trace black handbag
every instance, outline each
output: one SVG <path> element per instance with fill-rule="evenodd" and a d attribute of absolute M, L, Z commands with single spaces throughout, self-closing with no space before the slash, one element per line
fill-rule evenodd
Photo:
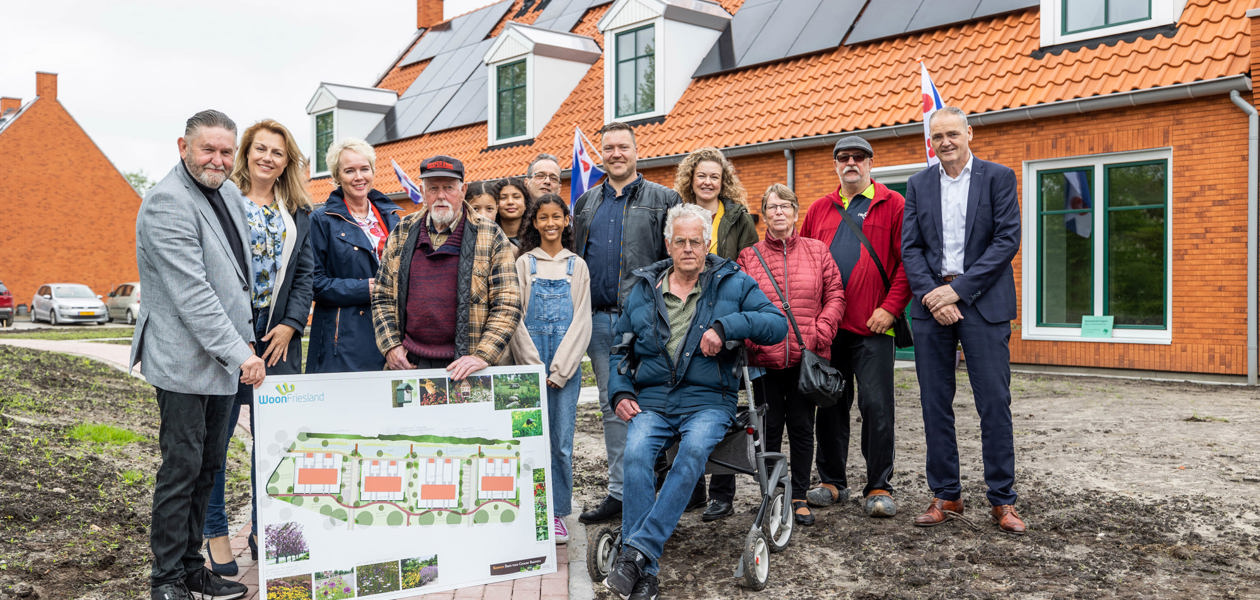
<path fill-rule="evenodd" d="M 838 202 L 833 204 L 841 214 L 843 222 L 847 224 L 865 248 L 873 260 L 885 285 L 885 294 L 891 289 L 891 282 L 877 254 L 873 249 L 869 240 L 864 234 L 859 226 L 855 223 L 842 205 Z M 892 328 L 894 333 L 894 343 L 897 348 L 908 348 L 914 345 L 913 336 L 910 325 L 903 313 L 895 317 Z"/>
<path fill-rule="evenodd" d="M 798 391 L 807 399 L 811 401 L 819 408 L 828 408 L 836 404 L 845 389 L 845 380 L 841 373 L 818 355 L 806 347 L 796 321 L 790 309 L 789 302 L 777 284 L 766 262 L 757 248 L 753 245 L 753 250 L 765 270 L 770 281 L 781 301 L 782 308 L 792 327 L 801 350 L 800 373 L 798 381 Z"/>

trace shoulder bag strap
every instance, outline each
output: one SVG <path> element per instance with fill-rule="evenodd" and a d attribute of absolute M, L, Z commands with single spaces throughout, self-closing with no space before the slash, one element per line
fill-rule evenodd
<path fill-rule="evenodd" d="M 839 202 L 833 202 L 835 208 L 840 212 L 843 222 L 852 230 L 873 260 L 881 276 L 886 288 L 886 293 L 891 287 L 891 282 L 877 254 L 873 249 L 869 240 L 858 225 L 851 219 L 849 214 Z"/>
<path fill-rule="evenodd" d="M 806 349 L 796 321 L 790 309 L 790 305 L 778 285 L 765 260 L 755 245 L 751 247 L 766 272 L 769 279 L 776 292 L 779 296 L 781 301 L 782 307 L 791 324 L 799 345 L 802 350 Z"/>

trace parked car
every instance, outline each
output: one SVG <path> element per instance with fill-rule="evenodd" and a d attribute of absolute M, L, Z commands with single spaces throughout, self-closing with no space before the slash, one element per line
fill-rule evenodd
<path fill-rule="evenodd" d="M 128 282 L 117 286 L 114 290 L 110 292 L 105 302 L 110 320 L 124 320 L 129 325 L 134 324 L 139 313 L 140 294 L 141 290 L 139 282 Z"/>
<path fill-rule="evenodd" d="M 33 298 L 31 306 L 31 322 L 46 321 L 53 325 L 72 322 L 95 322 L 102 325 L 106 323 L 109 318 L 107 309 L 100 296 L 96 294 L 86 285 L 69 283 L 54 283 L 41 286 Z"/>
<path fill-rule="evenodd" d="M 4 327 L 8 327 L 13 324 L 14 316 L 14 307 L 12 294 L 2 282 L 0 282 L 0 326 Z"/>

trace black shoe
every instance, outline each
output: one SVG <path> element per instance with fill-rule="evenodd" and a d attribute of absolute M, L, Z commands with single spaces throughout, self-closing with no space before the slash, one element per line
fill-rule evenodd
<path fill-rule="evenodd" d="M 644 574 L 635 585 L 631 594 L 628 600 L 657 600 L 659 589 L 659 585 L 657 576 L 650 574 Z"/>
<path fill-rule="evenodd" d="M 223 563 L 217 562 L 211 550 L 211 545 L 209 540 L 207 540 L 206 547 L 206 553 L 211 565 L 211 571 L 218 575 L 230 577 L 238 575 L 239 568 L 233 555 L 229 554 L 227 562 Z"/>
<path fill-rule="evenodd" d="M 620 517 L 622 513 L 622 501 L 608 496 L 595 508 L 584 512 L 579 515 L 579 521 L 584 524 L 593 524 L 602 523 Z"/>
<path fill-rule="evenodd" d="M 618 595 L 622 600 L 626 600 L 635 589 L 640 579 L 644 577 L 644 569 L 648 558 L 635 548 L 624 543 L 603 584 Z"/>
<path fill-rule="evenodd" d="M 703 513 L 701 517 L 703 522 L 710 522 L 732 515 L 734 511 L 732 503 L 717 499 L 712 499 Z"/>
<path fill-rule="evenodd" d="M 805 526 L 812 526 L 815 522 L 815 517 L 810 510 L 806 501 L 798 500 L 793 500 L 791 504 L 793 508 L 793 516 L 796 523 Z M 806 512 L 798 512 L 802 510 Z"/>
<path fill-rule="evenodd" d="M 216 575 L 207 568 L 202 568 L 186 575 L 184 582 L 193 600 L 233 600 L 243 597 L 249 589 L 243 584 L 227 580 Z"/>
<path fill-rule="evenodd" d="M 178 582 L 170 583 L 160 585 L 151 589 L 151 600 L 192 600 L 189 592 L 182 581 Z"/>
<path fill-rule="evenodd" d="M 689 502 L 685 508 L 685 512 L 690 512 L 706 506 L 708 500 L 703 479 L 701 479 L 694 490 Z"/>

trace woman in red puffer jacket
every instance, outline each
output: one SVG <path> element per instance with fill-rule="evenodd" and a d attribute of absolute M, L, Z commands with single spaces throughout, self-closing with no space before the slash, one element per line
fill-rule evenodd
<path fill-rule="evenodd" d="M 798 198 L 788 187 L 775 183 L 762 197 L 761 212 L 767 223 L 765 239 L 740 252 L 737 263 L 758 282 L 760 288 L 781 310 L 784 302 L 770 280 L 771 276 L 785 296 L 807 348 L 829 360 L 830 347 L 843 316 L 845 301 L 842 278 L 826 244 L 818 240 L 798 236 L 795 227 L 799 211 Z M 815 405 L 797 391 L 801 349 L 790 326 L 786 339 L 770 346 L 747 343 L 749 364 L 767 368 L 766 374 L 754 381 L 754 393 L 758 402 L 767 404 L 766 451 L 779 452 L 785 425 L 788 431 L 791 456 L 792 497 L 796 523 L 811 526 L 815 520 L 805 501 L 812 466 Z M 763 266 L 753 248 L 758 249 L 770 271 Z"/>

